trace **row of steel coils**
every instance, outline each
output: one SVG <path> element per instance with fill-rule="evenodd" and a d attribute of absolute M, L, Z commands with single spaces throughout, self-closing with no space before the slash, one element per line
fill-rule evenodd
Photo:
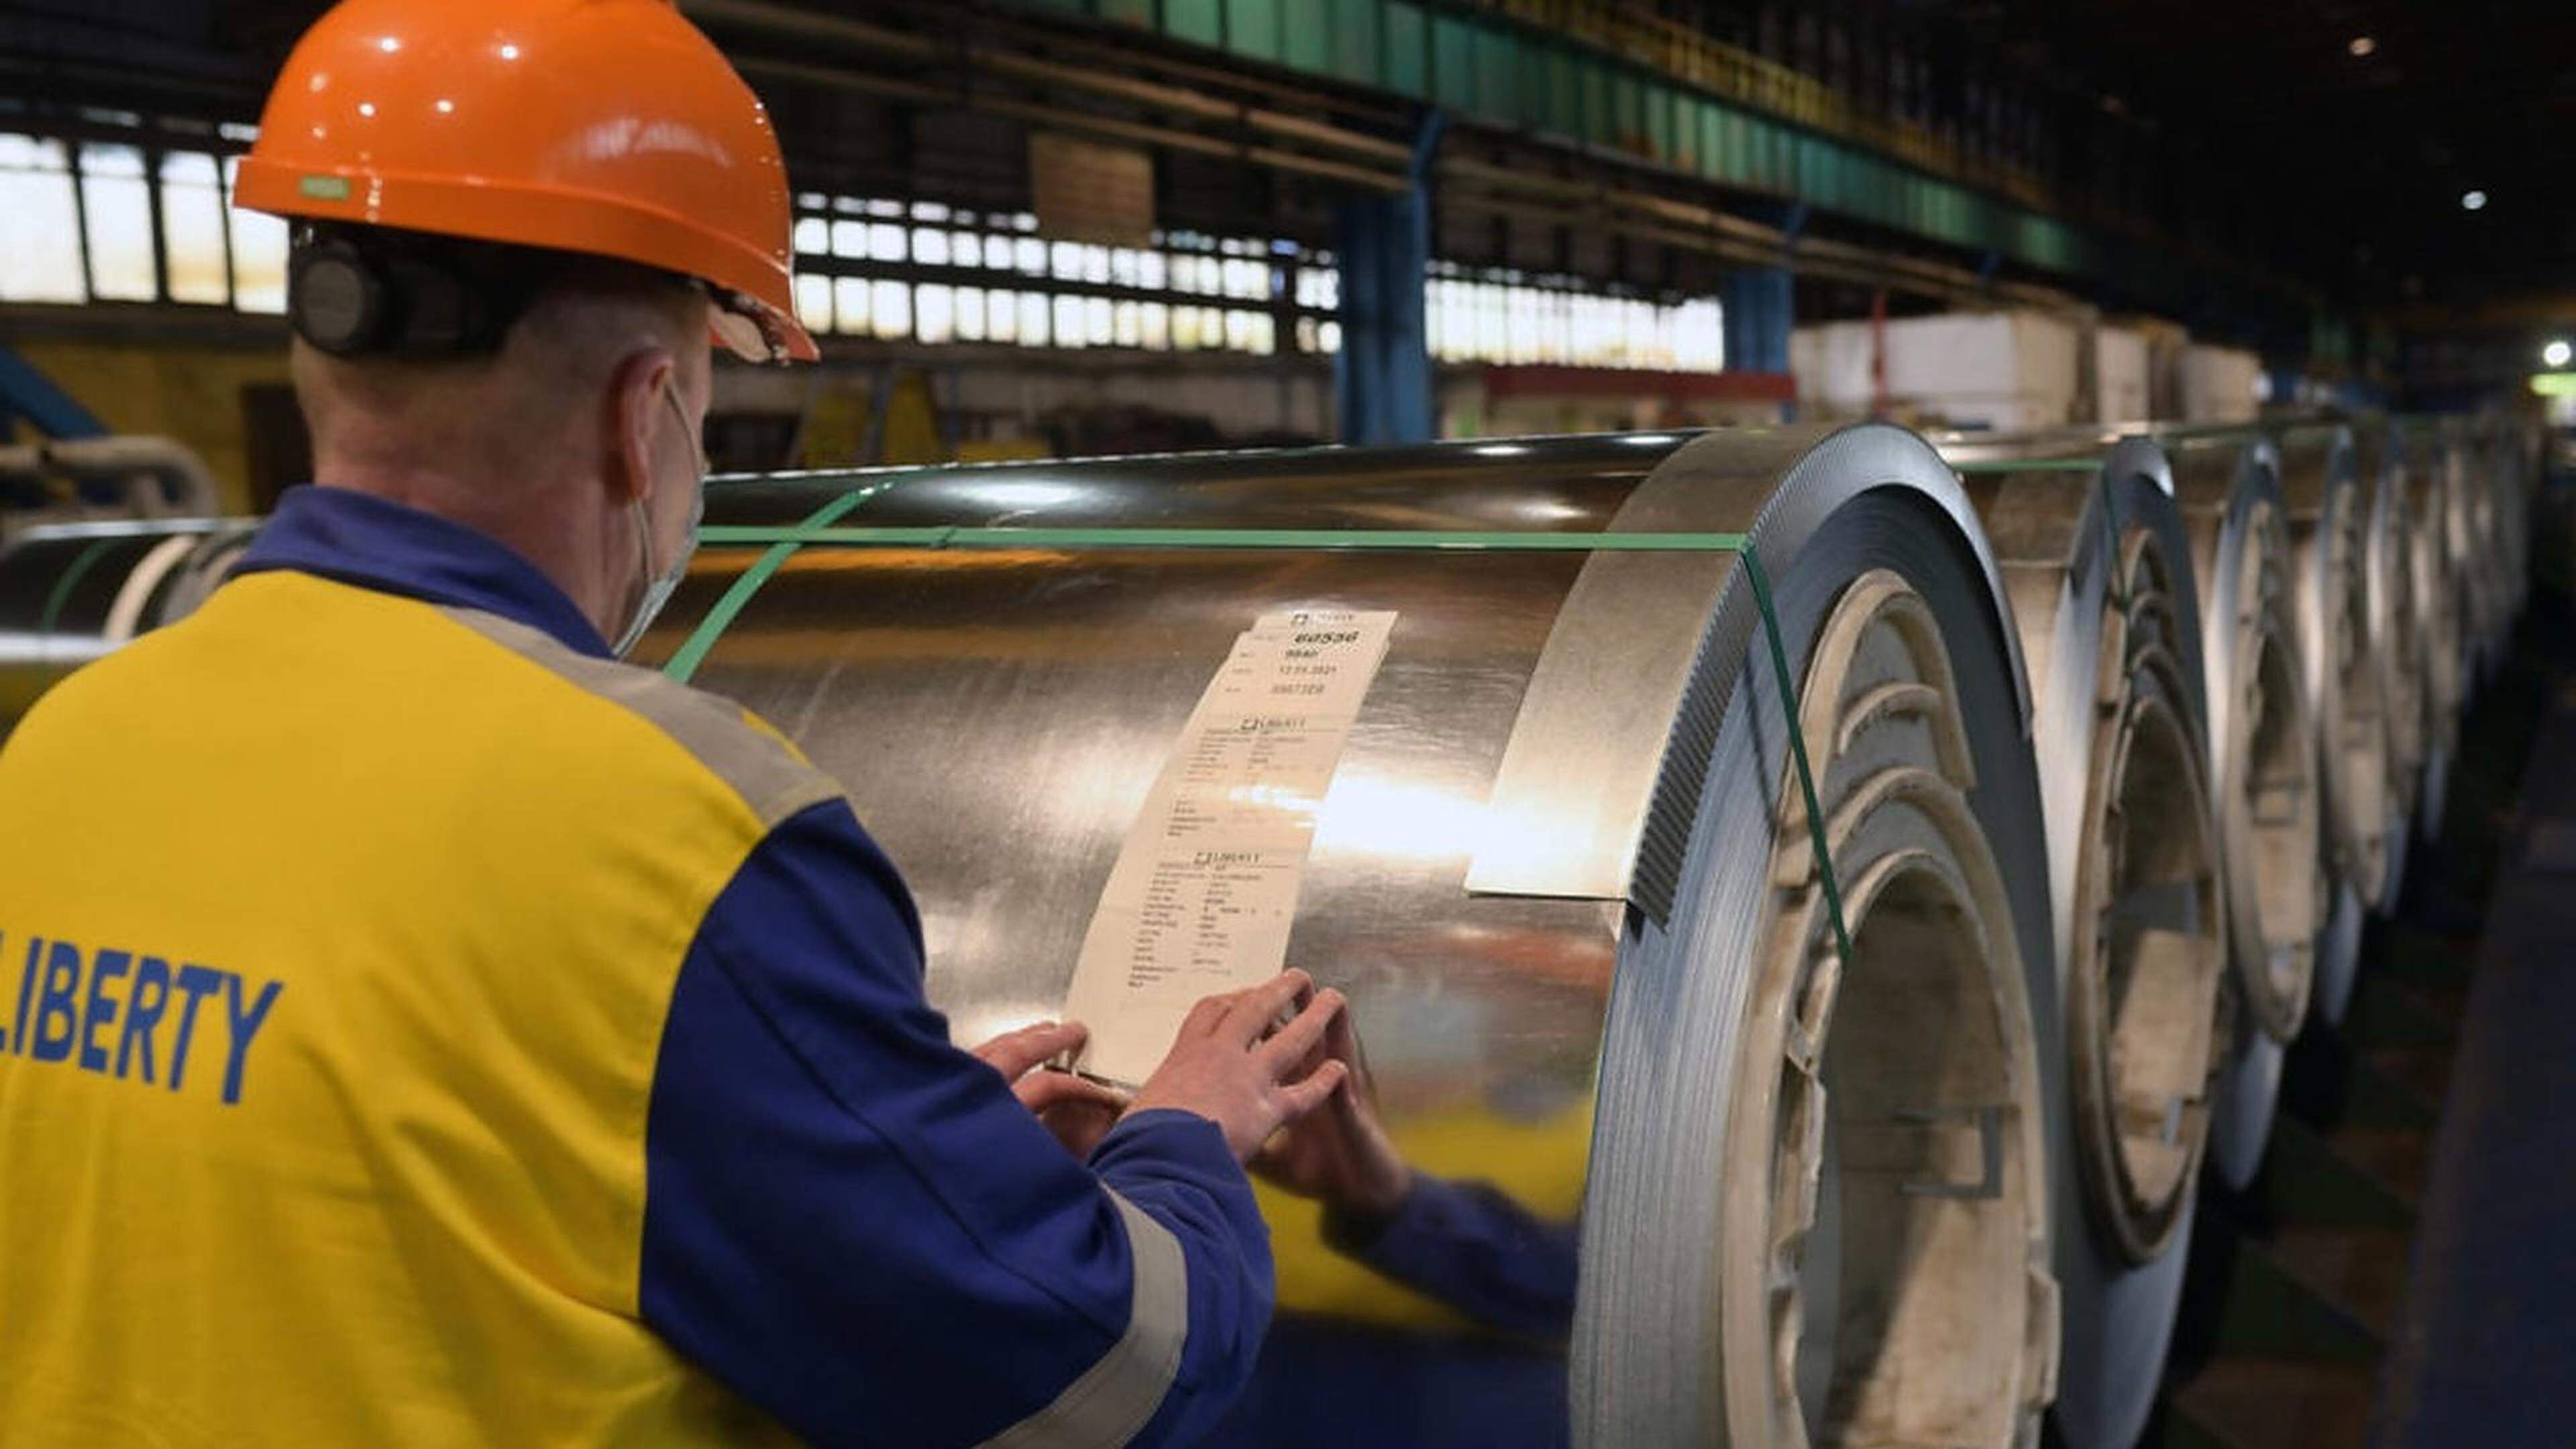
<path fill-rule="evenodd" d="M 2403 419 L 2258 430 L 1919 437 L 1895 428 L 1748 430 L 722 479 L 709 487 L 709 542 L 637 656 L 755 708 L 840 781 L 917 896 L 934 999 L 962 1041 L 1059 1010 L 1108 881 L 1202 699 L 1256 620 L 1290 610 L 1393 618 L 1384 653 L 1306 821 L 1285 958 L 1349 993 L 1387 1133 L 1419 1173 L 1484 1206 L 1415 1235 L 1402 1263 L 1371 1255 L 1316 1205 L 1266 1187 L 1281 1314 L 1227 1442 L 1906 1444 L 2033 1443 L 2044 1414 L 2074 1446 L 2129 1444 L 2145 1424 L 2172 1329 L 2201 1170 L 2244 1184 L 2262 1156 L 2286 1043 L 2348 1000 L 2362 919 L 2396 901 L 2410 842 L 2435 823 L 2461 714 L 2522 606 L 2537 463 L 2530 439 L 2501 421 Z M 0 707 L 199 601 L 243 542 L 244 525 L 159 523 L 36 531 L 0 553 Z"/>

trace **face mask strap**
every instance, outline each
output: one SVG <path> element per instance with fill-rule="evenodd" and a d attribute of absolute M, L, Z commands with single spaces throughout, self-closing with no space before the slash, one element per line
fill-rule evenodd
<path fill-rule="evenodd" d="M 652 554 L 653 524 L 644 496 L 633 501 L 639 545 L 641 585 L 629 620 L 611 652 L 622 659 L 632 648 L 673 593 L 694 550 L 697 517 L 693 515 L 689 539 L 675 555 L 668 569 L 657 569 Z M 674 379 L 663 395 L 690 446 L 694 470 L 693 485 L 701 489 L 710 465 L 696 429 L 691 427 Z M 694 513 L 703 514 L 703 495 L 701 491 Z"/>

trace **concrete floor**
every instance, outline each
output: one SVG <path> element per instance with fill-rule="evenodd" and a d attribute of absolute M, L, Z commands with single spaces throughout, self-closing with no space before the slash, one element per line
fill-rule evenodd
<path fill-rule="evenodd" d="M 2421 1446 L 2556 1446 L 2576 1443 L 2576 1168 L 2576 636 L 2576 610 L 2564 593 L 2537 593 L 2501 688 L 2530 693 L 2531 748 L 2492 857 L 2492 894 L 2484 901 L 2433 902 L 2435 908 L 2484 911 L 2483 929 L 2421 1208 L 2407 1289 L 2385 1370 L 2374 1442 L 2381 1449 Z"/>

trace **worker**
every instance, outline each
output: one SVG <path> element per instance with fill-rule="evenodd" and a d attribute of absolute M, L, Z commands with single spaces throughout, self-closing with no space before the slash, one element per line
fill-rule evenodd
<path fill-rule="evenodd" d="M 1248 1375 L 1271 1308 L 1271 1255 L 1241 1163 L 1340 1089 L 1349 1063 L 1323 1040 L 1342 1003 L 1295 972 L 1200 1004 L 1130 1104 L 1038 1064 L 1081 1043 L 1080 1027 L 1042 1022 L 968 1054 L 925 1000 L 921 928 L 903 883 L 835 785 L 747 711 L 619 661 L 686 570 L 700 497 L 713 339 L 756 361 L 813 358 L 790 304 L 788 190 L 761 105 L 668 0 L 348 0 L 292 52 L 238 175 L 238 204 L 291 218 L 292 375 L 313 439 L 317 485 L 292 491 L 225 584 L 190 618 L 72 676 L 24 718 L 0 764 L 0 1438 L 12 1445 L 548 1445 L 808 1441 L 881 1445 L 1176 1443 L 1206 1431 Z"/>

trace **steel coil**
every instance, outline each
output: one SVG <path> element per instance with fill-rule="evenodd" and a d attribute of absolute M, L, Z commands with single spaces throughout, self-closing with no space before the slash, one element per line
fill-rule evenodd
<path fill-rule="evenodd" d="M 2403 885 L 2427 744 L 2423 641 L 2417 611 L 2412 548 L 2415 529 L 2400 440 L 2385 418 L 2367 421 L 2355 429 L 2355 470 L 2369 519 L 2365 534 L 2368 590 L 2367 647 L 2377 662 L 2376 676 L 2387 743 L 2383 784 L 2392 812 L 2380 892 L 2367 905 L 2382 916 L 2394 912 Z"/>
<path fill-rule="evenodd" d="M 2493 413 L 2482 416 L 2488 485 L 2493 504 L 2494 557 L 2502 567 L 2497 582 L 2500 615 L 2494 626 L 2500 654 L 2510 640 L 2511 631 L 2521 614 L 2529 588 L 2530 490 L 2537 470 L 2531 428 L 2506 413 Z"/>
<path fill-rule="evenodd" d="M 0 731 L 6 731 L 46 689 L 81 665 L 194 608 L 222 568 L 247 540 L 251 523 L 195 518 L 52 524 L 26 530 L 0 545 Z"/>
<path fill-rule="evenodd" d="M 2424 751 L 2416 821 L 2419 838 L 2429 842 L 2438 832 L 2445 807 L 2449 772 L 2467 686 L 2461 607 L 2461 560 L 2455 550 L 2453 487 L 2440 426 L 2426 418 L 2408 418 L 2399 423 L 2397 435 L 2412 534 L 2412 565 L 2424 701 Z"/>
<path fill-rule="evenodd" d="M 1392 611 L 1394 632 L 1312 821 L 1286 958 L 1350 993 L 1392 1135 L 1425 1173 L 1486 1183 L 1563 1239 L 1569 1288 L 1557 1332 L 1531 1335 L 1380 1277 L 1327 1245 L 1318 1208 L 1263 1190 L 1279 1259 L 1281 1320 L 1229 1440 L 1281 1444 L 1361 1423 L 1402 1423 L 1409 1443 L 1489 1442 L 1504 1411 L 1516 1440 L 2031 1443 L 2048 1400 L 2056 1438 L 2079 1449 L 2134 1442 L 2160 1382 L 2203 1159 L 2231 1186 L 2249 1183 L 2270 1130 L 2283 1049 L 2310 1010 L 2339 1015 L 2362 914 L 2394 903 L 2412 818 L 2431 828 L 2475 651 L 2495 652 L 2520 603 L 2531 473 L 2513 429 L 2418 420 L 2263 437 L 2239 429 L 1921 441 L 1897 429 L 1743 431 L 717 480 L 708 493 L 712 538 L 637 659 L 689 658 L 698 684 L 758 709 L 842 782 L 919 897 L 934 998 L 966 1041 L 1057 1012 L 1115 862 L 1194 707 L 1239 634 L 1280 610 Z M 86 659 L 193 608 L 245 543 L 248 525 L 159 520 L 33 529 L 0 551 L 0 718 Z M 1747 565 L 1728 552 L 1158 546 L 1151 528 L 1749 535 L 1767 572 L 1792 696 L 1783 703 Z M 839 526 L 941 530 L 937 541 L 778 543 L 774 535 L 853 495 Z M 1810 826 L 1821 827 L 1851 946 L 1835 950 Z M 1028 544 L 962 546 L 944 530 L 1056 529 Z M 1810 822 L 1783 713 L 1810 750 L 1820 808 Z"/>
<path fill-rule="evenodd" d="M 843 521 L 867 525 L 1748 531 L 1768 571 L 1853 946 L 1847 969 L 1827 943 L 1817 869 L 1746 569 L 1720 554 L 804 548 L 758 590 L 707 656 L 698 680 L 767 714 L 841 779 L 920 897 L 933 995 L 967 1038 L 1056 1010 L 1115 856 L 1192 705 L 1240 630 L 1274 609 L 1396 610 L 1399 620 L 1315 824 L 1287 958 L 1349 991 L 1394 1136 L 1426 1168 L 1493 1182 L 1539 1215 L 1579 1219 L 1579 1282 L 1564 1348 L 1508 1344 L 1325 1251 L 1311 1207 L 1270 1198 L 1283 1312 L 1235 1437 L 1301 1444 L 1357 1410 L 1295 1356 L 1363 1353 L 1376 1380 L 1431 1344 L 1475 1344 L 1476 1393 L 1417 1383 L 1387 1413 L 1411 1442 L 1490 1442 L 1496 1394 L 1531 1407 L 1506 1436 L 1596 1443 L 2029 1442 L 2048 1392 L 2057 1336 L 2046 1178 L 2063 1070 L 2032 1034 L 2058 1030 L 2045 852 L 2015 643 L 1990 559 L 1955 478 L 1910 434 L 1867 426 L 1832 435 L 1746 432 L 957 470 L 890 479 Z M 714 487 L 710 523 L 792 523 L 853 480 L 805 478 Z M 711 545 L 645 653 L 664 658 L 762 553 Z"/>
<path fill-rule="evenodd" d="M 2340 1022 L 2352 989 L 2359 956 L 2362 915 L 2388 891 L 2392 833 L 2403 829 L 2389 784 L 2389 744 L 2382 669 L 2372 631 L 2371 522 L 2350 429 L 2334 424 L 2291 429 L 2278 440 L 2292 607 L 2309 717 L 2315 734 L 2321 792 L 2321 836 L 2328 895 L 2326 925 L 2319 938 L 2312 1001 L 2322 1020 Z"/>
<path fill-rule="evenodd" d="M 2300 1030 L 2308 1007 L 2326 895 L 2320 855 L 2317 755 L 2292 612 L 2286 517 L 2274 445 L 2255 433 L 2177 433 L 2167 440 L 2174 493 L 2185 519 L 2202 600 L 2213 797 L 2227 879 L 2233 981 L 2241 1006 L 2214 1108 L 2210 1155 L 2224 1182 L 2241 1188 L 2252 1180 L 2271 1126 L 2285 1044 Z"/>
<path fill-rule="evenodd" d="M 2446 414 L 2440 425 L 2447 471 L 2452 481 L 2452 547 L 2460 581 L 2465 654 L 2471 689 L 2489 679 L 2498 660 L 2507 606 L 2503 596 L 2507 571 L 2497 551 L 2499 532 L 2489 432 L 2476 417 Z"/>
<path fill-rule="evenodd" d="M 2229 942 L 2225 888 L 2208 780 L 2203 634 L 2184 523 L 2165 484 L 2168 472 L 2153 442 L 2057 434 L 1994 441 L 1965 436 L 1941 440 L 1989 532 L 2017 618 L 2033 699 L 2033 737 L 2046 821 L 2075 1136 L 2060 1148 L 2078 1166 L 2059 1202 L 2063 1334 L 2056 1422 L 2059 1440 L 2075 1446 L 2133 1444 L 2146 1422 L 2173 1326 L 2220 1048 L 2229 1040 L 2222 993 Z M 2097 460 L 2052 468 L 2049 457 Z"/>

